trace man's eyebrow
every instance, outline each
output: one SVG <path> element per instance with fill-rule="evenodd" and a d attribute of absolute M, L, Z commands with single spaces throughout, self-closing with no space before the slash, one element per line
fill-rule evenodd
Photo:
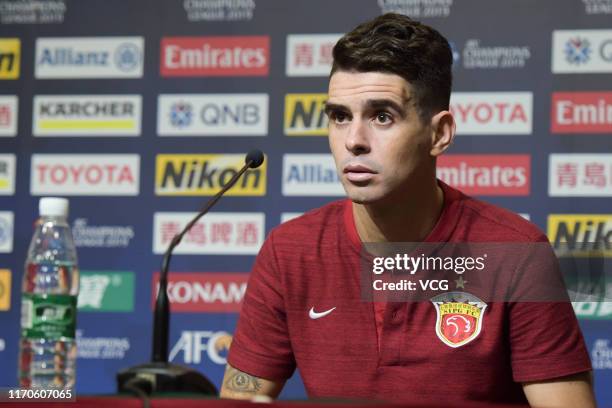
<path fill-rule="evenodd" d="M 324 111 L 328 116 L 332 111 L 336 111 L 349 112 L 349 108 L 344 105 L 326 102 L 325 103 Z"/>
<path fill-rule="evenodd" d="M 396 111 L 402 118 L 406 116 L 406 111 L 405 107 L 408 104 L 409 100 L 404 101 L 404 105 L 403 106 L 390 99 L 371 99 L 366 101 L 366 107 L 371 110 L 381 110 L 386 108 L 390 108 Z"/>

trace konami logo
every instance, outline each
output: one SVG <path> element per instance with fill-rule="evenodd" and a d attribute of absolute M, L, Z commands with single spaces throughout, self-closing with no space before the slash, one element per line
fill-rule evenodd
<path fill-rule="evenodd" d="M 453 93 L 451 96 L 450 109 L 457 123 L 457 134 L 462 135 L 518 134 L 528 135 L 532 133 L 532 108 L 533 94 L 529 92 L 477 92 L 475 93 Z"/>
<path fill-rule="evenodd" d="M 498 195 L 519 196 L 530 195 L 530 155 L 448 155 L 438 158 L 437 176 L 446 183 L 461 190 L 466 194 L 477 195 Z"/>
<path fill-rule="evenodd" d="M 270 40 L 268 36 L 230 36 L 226 37 L 170 37 L 162 38 L 161 45 L 161 62 L 160 70 L 161 76 L 267 76 L 269 69 L 269 44 Z"/>
<path fill-rule="evenodd" d="M 552 94 L 551 129 L 552 133 L 608 133 L 612 132 L 612 92 L 558 92 Z"/>
<path fill-rule="evenodd" d="M 139 195 L 139 175 L 140 155 L 130 154 L 33 154 L 31 162 L 31 195 L 55 194 L 70 195 L 93 195 L 126 196 Z"/>
<path fill-rule="evenodd" d="M 173 272 L 169 274 L 167 291 L 173 312 L 211 312 L 224 313 L 239 312 L 246 289 L 249 273 L 177 273 Z M 153 286 L 152 307 L 154 307 L 155 301 L 159 288 L 159 273 L 155 273 L 153 277 Z"/>

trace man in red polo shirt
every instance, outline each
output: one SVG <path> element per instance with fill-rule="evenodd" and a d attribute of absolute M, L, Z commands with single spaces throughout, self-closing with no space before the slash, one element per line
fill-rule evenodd
<path fill-rule="evenodd" d="M 548 242 L 537 228 L 515 214 L 470 198 L 436 179 L 436 159 L 451 145 L 456 127 L 449 108 L 452 55 L 447 41 L 434 29 L 397 14 L 386 14 L 355 28 L 336 43 L 326 111 L 329 117 L 329 143 L 348 199 L 332 203 L 279 226 L 270 233 L 255 262 L 229 356 L 221 392 L 221 397 L 249 399 L 256 395 L 277 396 L 285 382 L 298 367 L 309 397 L 343 397 L 406 401 L 424 404 L 457 404 L 473 402 L 526 403 L 542 407 L 595 407 L 590 378 L 590 359 L 570 303 L 553 302 L 486 302 L 458 285 L 451 298 L 416 302 L 367 302 L 362 300 L 362 243 L 425 242 L 493 242 L 526 243 Z M 440 306 L 446 304 L 469 308 L 473 320 L 449 322 L 447 328 L 439 328 Z M 469 336 L 455 337 L 460 326 Z"/>

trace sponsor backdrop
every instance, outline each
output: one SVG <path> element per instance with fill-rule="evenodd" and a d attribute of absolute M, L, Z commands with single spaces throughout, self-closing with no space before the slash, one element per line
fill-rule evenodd
<path fill-rule="evenodd" d="M 0 328 L 0 386 L 15 386 L 22 270 L 40 195 L 69 196 L 72 223 L 82 272 L 78 322 L 78 393 L 112 393 L 115 389 L 114 374 L 121 368 L 150 360 L 151 311 L 162 254 L 173 236 L 205 201 L 236 173 L 247 151 L 256 146 L 266 152 L 266 165 L 250 172 L 184 239 L 173 260 L 169 291 L 174 310 L 170 340 L 171 361 L 196 367 L 220 386 L 225 360 L 254 257 L 268 232 L 281 222 L 343 196 L 326 140 L 327 124 L 323 111 L 333 43 L 357 23 L 388 11 L 404 13 L 437 27 L 453 44 L 455 81 L 451 108 L 457 120 L 458 136 L 449 154 L 440 160 L 438 177 L 468 193 L 515 211 L 538 225 L 554 243 L 601 242 L 600 264 L 610 270 L 612 231 L 612 39 L 612 0 L 543 0 L 535 4 L 528 0 L 366 0 L 310 1 L 235 0 L 135 1 L 0 0 Z M 612 405 L 612 346 L 612 303 L 595 301 L 575 304 L 595 368 L 597 398 L 602 405 Z M 296 374 L 283 393 L 283 397 L 304 397 L 302 383 Z"/>

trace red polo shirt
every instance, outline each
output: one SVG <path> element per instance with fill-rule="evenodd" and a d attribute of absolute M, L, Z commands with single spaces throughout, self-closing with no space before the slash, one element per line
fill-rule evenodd
<path fill-rule="evenodd" d="M 298 366 L 309 397 L 355 397 L 410 401 L 416 403 L 462 403 L 480 401 L 505 403 L 526 402 L 520 382 L 548 379 L 591 370 L 590 360 L 570 303 L 488 303 L 484 312 L 481 331 L 475 339 L 460 347 L 448 347 L 436 334 L 436 309 L 432 302 L 396 302 L 377 308 L 381 323 L 380 340 L 377 335 L 376 313 L 372 303 L 361 301 L 360 274 L 360 241 L 354 224 L 351 202 L 345 200 L 332 203 L 279 226 L 270 233 L 255 262 L 228 358 L 229 364 L 242 371 L 264 379 L 287 380 Z M 471 198 L 440 182 L 444 192 L 444 208 L 437 223 L 426 240 L 430 242 L 531 242 L 546 241 L 546 237 L 534 226 L 517 215 Z M 309 314 L 311 307 L 318 314 L 334 309 L 324 316 L 313 319 Z"/>

